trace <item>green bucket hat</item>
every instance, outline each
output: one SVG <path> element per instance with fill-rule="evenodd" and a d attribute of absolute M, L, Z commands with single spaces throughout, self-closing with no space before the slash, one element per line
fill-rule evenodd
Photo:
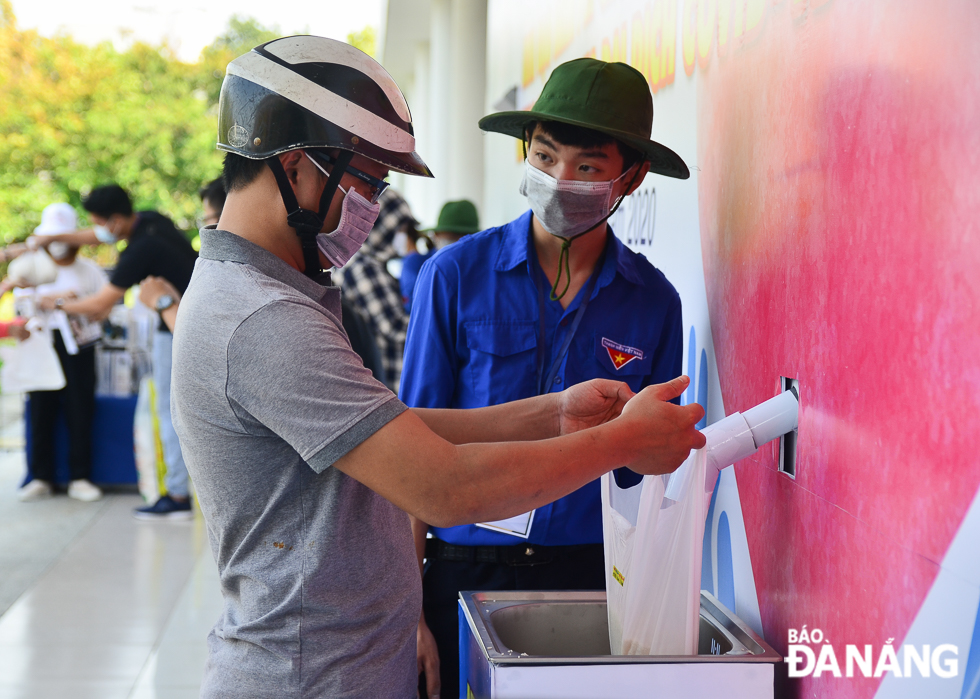
<path fill-rule="evenodd" d="M 554 121 L 595 130 L 612 137 L 641 153 L 651 163 L 651 172 L 679 179 L 689 179 L 690 172 L 680 156 L 665 146 L 650 140 L 653 120 L 653 101 L 647 82 L 639 71 L 624 63 L 610 63 L 591 58 L 580 58 L 561 64 L 552 72 L 532 110 L 500 112 L 486 116 L 479 121 L 479 127 L 485 131 L 497 132 L 523 139 L 526 125 L 535 121 Z"/>
<path fill-rule="evenodd" d="M 465 200 L 447 202 L 441 209 L 436 225 L 431 228 L 425 230 L 425 232 L 448 232 L 458 234 L 471 234 L 481 230 L 479 223 L 477 209 L 473 202 Z"/>

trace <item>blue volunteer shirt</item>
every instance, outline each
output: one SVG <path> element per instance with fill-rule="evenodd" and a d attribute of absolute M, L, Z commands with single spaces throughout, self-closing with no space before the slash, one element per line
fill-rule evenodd
<path fill-rule="evenodd" d="M 434 408 L 477 408 L 530 397 L 538 394 L 540 317 L 536 281 L 542 278 L 531 240 L 531 211 L 508 224 L 471 235 L 441 250 L 424 264 L 418 278 L 408 332 L 401 383 L 401 398 L 408 406 Z M 680 375 L 683 343 L 680 299 L 674 287 L 643 256 L 627 249 L 610 231 L 601 268 L 578 328 L 549 390 L 556 391 L 596 377 L 624 381 L 635 391 Z M 597 480 L 535 512 L 528 542 L 546 546 L 602 543 L 601 502 Z M 544 373 L 551 367 L 566 338 L 589 285 L 585 284 L 566 310 L 545 291 Z M 511 545 L 523 543 L 524 539 L 470 525 L 430 529 L 437 538 L 458 545 Z"/>
<path fill-rule="evenodd" d="M 404 258 L 401 272 L 399 280 L 403 302 L 407 311 L 411 313 L 412 300 L 419 273 L 423 263 L 429 259 L 434 255 L 434 251 L 430 251 L 424 255 L 417 253 L 412 253 Z"/>

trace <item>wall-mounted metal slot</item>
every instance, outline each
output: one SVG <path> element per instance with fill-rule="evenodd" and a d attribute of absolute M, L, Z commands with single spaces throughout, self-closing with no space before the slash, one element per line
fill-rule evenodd
<path fill-rule="evenodd" d="M 785 434 L 780 438 L 779 447 L 778 470 L 795 479 L 796 474 L 798 429 Z M 786 377 L 780 377 L 780 390 L 785 391 L 789 390 L 793 391 L 799 401 L 800 398 L 799 385 L 799 380 Z"/>

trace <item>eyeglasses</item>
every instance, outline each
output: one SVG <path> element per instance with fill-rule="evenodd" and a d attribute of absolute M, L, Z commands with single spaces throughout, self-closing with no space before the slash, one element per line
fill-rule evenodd
<path fill-rule="evenodd" d="M 382 194 L 388 188 L 389 183 L 385 181 L 374 177 L 354 167 L 348 165 L 344 171 L 368 184 L 375 189 L 370 201 L 371 204 L 376 203 Z M 303 151 L 325 176 L 329 177 L 330 175 L 318 161 L 321 160 L 328 165 L 332 165 L 336 162 L 335 158 L 324 152 L 310 149 Z"/>

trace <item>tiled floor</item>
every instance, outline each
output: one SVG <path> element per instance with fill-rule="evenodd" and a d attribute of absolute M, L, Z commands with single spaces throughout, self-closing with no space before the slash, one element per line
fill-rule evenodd
<path fill-rule="evenodd" d="M 141 522 L 132 518 L 131 510 L 143 501 L 135 494 L 113 494 L 96 503 L 79 503 L 62 496 L 35 503 L 19 503 L 14 494 L 24 468 L 22 451 L 0 452 L 0 699 L 96 699 L 196 699 L 206 656 L 205 637 L 219 615 L 221 603 L 215 568 L 200 515 L 192 522 Z"/>

